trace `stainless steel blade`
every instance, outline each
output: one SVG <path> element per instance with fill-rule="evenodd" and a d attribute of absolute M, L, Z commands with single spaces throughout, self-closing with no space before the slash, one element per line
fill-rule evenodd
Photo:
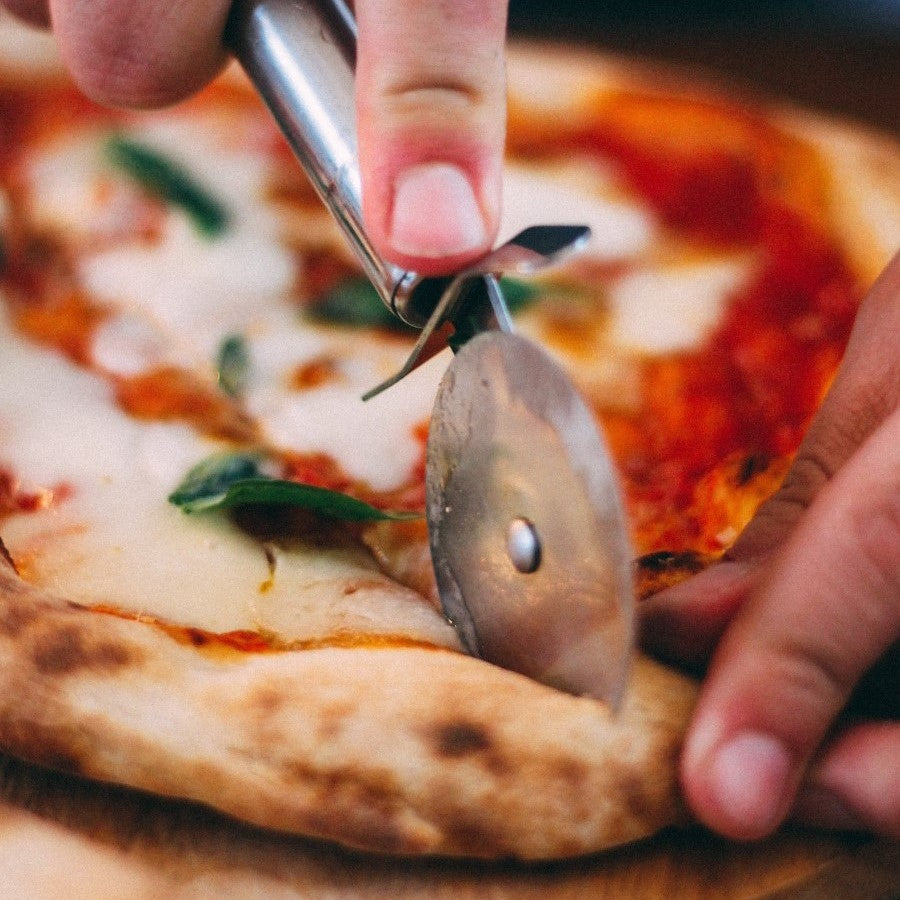
<path fill-rule="evenodd" d="M 417 341 L 404 364 L 396 373 L 364 394 L 362 400 L 371 399 L 401 380 L 431 357 L 422 352 L 430 343 L 432 336 L 444 323 L 456 321 L 462 305 L 482 307 L 490 315 L 491 323 L 484 326 L 511 332 L 512 324 L 496 278 L 502 275 L 532 275 L 552 266 L 584 246 L 591 237 L 590 227 L 581 225 L 537 225 L 525 229 L 473 265 L 451 278 L 444 279 Z M 420 285 L 420 290 L 424 289 L 429 281 L 437 288 L 439 279 L 430 279 Z"/>
<path fill-rule="evenodd" d="M 460 350 L 441 382 L 431 422 L 426 465 L 427 518 L 435 571 L 444 609 L 472 654 L 570 692 L 598 697 L 617 707 L 625 689 L 634 642 L 635 622 L 630 550 L 625 518 L 614 469 L 591 412 L 560 367 L 533 343 L 512 334 L 489 332 L 477 336 Z"/>

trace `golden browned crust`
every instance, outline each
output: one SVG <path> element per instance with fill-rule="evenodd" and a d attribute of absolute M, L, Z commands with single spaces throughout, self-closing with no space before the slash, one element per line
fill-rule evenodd
<path fill-rule="evenodd" d="M 689 680 L 647 659 L 637 662 L 629 698 L 618 718 L 599 703 L 555 692 L 526 679 L 455 652 L 411 648 L 361 650 L 337 648 L 212 658 L 144 624 L 94 612 L 36 591 L 4 566 L 0 572 L 0 748 L 55 769 L 198 801 L 258 825 L 330 839 L 375 852 L 533 858 L 564 857 L 587 853 L 646 836 L 680 818 L 675 762 L 696 690 Z"/>

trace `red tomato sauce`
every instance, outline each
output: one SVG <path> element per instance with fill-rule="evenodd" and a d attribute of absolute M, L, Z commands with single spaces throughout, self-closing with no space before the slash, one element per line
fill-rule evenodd
<path fill-rule="evenodd" d="M 645 360 L 642 367 L 644 407 L 638 416 L 599 409 L 619 465 L 640 551 L 723 548 L 707 525 L 717 517 L 691 508 L 699 482 L 734 456 L 781 459 L 796 450 L 840 362 L 862 294 L 845 255 L 829 235 L 813 204 L 820 175 L 811 148 L 799 148 L 768 124 L 742 112 L 685 103 L 676 112 L 692 124 L 688 151 L 673 150 L 658 130 L 667 126 L 668 101 L 659 101 L 658 126 L 653 123 L 653 98 L 625 98 L 618 105 L 627 109 L 631 101 L 641 108 L 642 125 L 633 132 L 646 140 L 632 139 L 616 120 L 600 117 L 593 127 L 561 136 L 556 151 L 594 153 L 617 164 L 630 188 L 652 208 L 664 225 L 698 245 L 750 251 L 759 262 L 754 279 L 733 298 L 718 328 L 698 351 Z M 725 140 L 718 140 L 715 127 L 725 114 Z M 708 117 L 708 145 L 704 147 L 703 120 Z"/>
<path fill-rule="evenodd" d="M 4 516 L 26 512 L 32 512 L 48 508 L 58 502 L 62 501 L 71 496 L 72 488 L 65 484 L 59 484 L 50 489 L 31 491 L 23 489 L 18 479 L 10 469 L 5 467 L 0 467 L 0 521 Z"/>
<path fill-rule="evenodd" d="M 823 177 L 815 150 L 779 131 L 767 118 L 728 104 L 623 92 L 598 101 L 596 120 L 554 132 L 510 126 L 510 149 L 522 157 L 592 154 L 615 164 L 629 190 L 645 202 L 675 238 L 705 250 L 749 251 L 757 261 L 756 277 L 735 296 L 716 332 L 695 352 L 645 360 L 641 374 L 645 406 L 639 416 L 601 410 L 621 472 L 640 550 L 721 549 L 700 506 L 695 503 L 697 485 L 734 457 L 782 459 L 795 451 L 842 356 L 861 293 L 848 261 L 829 235 L 821 200 Z M 256 432 L 235 403 L 187 373 L 172 369 L 114 381 L 118 401 L 132 416 L 187 421 L 206 433 L 234 441 L 254 441 Z M 12 183 L 20 147 L 55 130 L 100 117 L 114 125 L 122 116 L 99 110 L 73 91 L 61 88 L 53 102 L 24 90 L 0 95 L 0 173 Z M 284 457 L 285 477 L 351 493 L 382 507 L 422 509 L 423 502 L 422 465 L 407 485 L 396 491 L 378 494 L 348 477 L 333 459 L 319 453 Z M 50 309 L 37 307 L 22 319 L 24 330 L 85 365 L 89 340 L 103 313 L 72 296 Z M 65 261 L 50 253 L 44 265 L 12 247 L 21 262 L 9 264 L 3 277 L 23 294 L 44 299 L 48 285 L 65 284 Z M 345 268 L 328 253 L 305 259 L 304 290 L 314 293 L 330 286 Z M 257 124 L 260 147 L 286 161 L 284 144 L 270 126 Z M 242 91 L 221 93 L 237 106 L 246 102 Z M 75 301 L 83 303 L 80 314 L 65 324 Z M 220 95 L 207 92 L 190 103 L 198 104 Z"/>

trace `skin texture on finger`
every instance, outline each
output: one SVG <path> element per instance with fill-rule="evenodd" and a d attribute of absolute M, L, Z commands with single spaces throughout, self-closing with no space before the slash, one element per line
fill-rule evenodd
<path fill-rule="evenodd" d="M 647 649 L 660 656 L 700 670 L 727 626 L 760 576 L 765 559 L 786 540 L 792 528 L 825 484 L 900 401 L 900 263 L 899 253 L 869 292 L 860 308 L 842 366 L 797 454 L 783 485 L 761 508 L 720 564 L 645 601 L 639 608 L 643 640 Z"/>
<path fill-rule="evenodd" d="M 794 820 L 807 824 L 842 830 L 871 830 L 900 840 L 900 721 L 853 723 L 835 735 L 815 763 L 799 795 L 792 814 Z"/>
<path fill-rule="evenodd" d="M 357 104 L 364 215 L 369 235 L 379 252 L 392 262 L 426 275 L 449 273 L 489 251 L 499 223 L 502 153 L 505 134 L 505 62 L 506 0 L 357 0 L 355 6 L 359 29 L 357 72 Z"/>
<path fill-rule="evenodd" d="M 228 0 L 141 0 L 50 0 L 51 19 L 62 57 L 79 87 L 94 100 L 108 105 L 147 108 L 162 106 L 185 98 L 208 82 L 223 66 L 226 56 L 221 40 L 229 6 Z"/>
<path fill-rule="evenodd" d="M 0 7 L 5 7 L 10 13 L 24 22 L 38 27 L 47 28 L 50 24 L 50 18 L 48 0 L 0 0 Z"/>
<path fill-rule="evenodd" d="M 731 838 L 759 838 L 773 831 L 787 814 L 806 765 L 858 681 L 900 634 L 900 411 L 891 414 L 817 496 L 774 561 L 765 580 L 736 615 L 717 649 L 699 700 L 682 759 L 682 783 L 690 805 L 702 821 Z"/>

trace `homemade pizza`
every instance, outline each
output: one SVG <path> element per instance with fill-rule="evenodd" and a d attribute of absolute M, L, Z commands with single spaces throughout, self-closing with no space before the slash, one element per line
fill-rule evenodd
<path fill-rule="evenodd" d="M 383 307 L 253 91 L 233 69 L 191 101 L 161 112 L 133 113 L 96 108 L 28 45 L 18 58 L 4 51 L 0 100 L 0 750 L 47 767 L 201 803 L 257 825 L 391 854 L 537 858 L 570 857 L 632 841 L 686 819 L 677 784 L 677 758 L 697 688 L 689 677 L 644 656 L 636 660 L 622 711 L 560 692 L 467 655 L 439 609 L 424 523 L 424 451 L 432 402 L 450 350 L 366 404 L 360 396 L 399 368 L 416 336 Z M 900 151 L 889 141 L 822 119 L 737 99 L 722 91 L 599 57 L 544 47 L 516 50 L 510 63 L 510 114 L 502 239 L 533 223 L 588 223 L 594 235 L 583 253 L 536 281 L 504 281 L 518 329 L 558 358 L 596 412 L 616 460 L 630 517 L 640 597 L 698 571 L 723 554 L 781 478 L 841 359 L 859 300 L 900 241 Z"/>

